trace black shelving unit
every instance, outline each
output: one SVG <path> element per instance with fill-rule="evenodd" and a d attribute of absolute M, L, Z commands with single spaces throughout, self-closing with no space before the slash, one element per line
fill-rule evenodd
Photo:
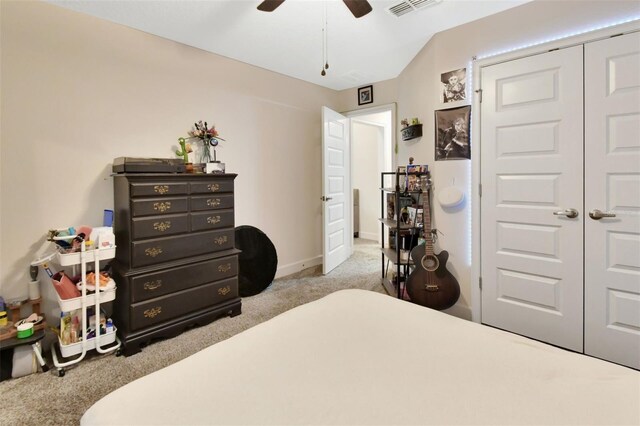
<path fill-rule="evenodd" d="M 380 219 L 381 225 L 381 282 L 388 294 L 403 299 L 403 283 L 414 265 L 409 256 L 402 260 L 402 249 L 409 251 L 418 243 L 418 239 L 422 236 L 422 227 L 417 224 L 408 224 L 403 221 L 402 210 L 411 198 L 411 205 L 417 208 L 421 207 L 422 195 L 426 196 L 421 189 L 408 190 L 406 186 L 408 176 L 424 177 L 428 176 L 430 172 L 412 173 L 396 172 L 381 172 L 381 215 Z M 387 194 L 393 194 L 394 203 L 392 212 L 388 210 Z M 390 279 L 390 269 L 391 265 L 395 270 L 395 280 Z M 393 217 L 387 217 L 393 212 Z"/>

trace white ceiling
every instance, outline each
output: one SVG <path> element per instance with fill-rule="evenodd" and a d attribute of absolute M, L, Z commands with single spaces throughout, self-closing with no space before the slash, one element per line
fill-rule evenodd
<path fill-rule="evenodd" d="M 523 4 L 531 0 L 445 0 L 399 17 L 394 16 L 386 10 L 403 0 L 369 0 L 374 11 L 359 19 L 354 18 L 341 0 L 287 0 L 273 12 L 267 13 L 255 9 L 261 0 L 68 0 L 48 0 L 53 4 L 98 17 L 260 67 L 336 90 L 341 90 L 397 77 L 435 33 Z M 326 76 L 322 77 L 322 28 L 325 3 L 327 8 L 329 69 Z"/>

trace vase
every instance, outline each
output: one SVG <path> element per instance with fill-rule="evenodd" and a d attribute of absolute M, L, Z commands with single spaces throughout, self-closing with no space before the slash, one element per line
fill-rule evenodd
<path fill-rule="evenodd" d="M 203 140 L 202 143 L 202 149 L 200 153 L 200 161 L 198 162 L 205 164 L 209 162 L 213 161 L 213 159 L 211 155 L 210 145 L 210 141 L 208 140 Z"/>

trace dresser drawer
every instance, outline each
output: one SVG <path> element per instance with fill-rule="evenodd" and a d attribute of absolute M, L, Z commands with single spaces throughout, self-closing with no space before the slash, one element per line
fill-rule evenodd
<path fill-rule="evenodd" d="M 207 194 L 225 192 L 233 192 L 234 185 L 232 180 L 224 179 L 219 180 L 200 182 L 190 182 L 190 193 L 195 194 L 200 194 L 202 193 Z"/>
<path fill-rule="evenodd" d="M 182 197 L 180 198 L 165 198 L 143 199 L 135 199 L 131 201 L 132 216 L 135 217 L 150 215 L 180 213 L 187 212 L 188 208 L 188 201 L 187 197 Z"/>
<path fill-rule="evenodd" d="M 223 195 L 195 196 L 191 196 L 191 211 L 197 211 L 217 209 L 223 209 L 232 208 L 234 203 L 233 194 L 227 194 Z"/>
<path fill-rule="evenodd" d="M 135 303 L 150 299 L 226 278 L 232 277 L 238 274 L 238 262 L 237 255 L 231 256 L 192 264 L 137 276 L 130 278 L 131 286 L 131 302 Z"/>
<path fill-rule="evenodd" d="M 132 220 L 132 237 L 134 240 L 186 233 L 189 229 L 189 218 L 187 214 L 180 215 L 173 215 L 157 216 L 150 218 L 136 218 Z"/>
<path fill-rule="evenodd" d="M 157 264 L 178 259 L 201 255 L 218 251 L 234 248 L 234 229 L 227 229 L 218 231 L 209 231 L 177 236 L 147 240 L 139 242 L 132 242 L 132 267 L 138 267 Z"/>
<path fill-rule="evenodd" d="M 237 276 L 227 279 L 159 297 L 154 299 L 139 303 L 132 304 L 130 317 L 132 330 L 140 329 L 178 317 L 225 301 L 234 299 L 238 297 L 238 285 Z"/>
<path fill-rule="evenodd" d="M 161 183 L 155 182 L 153 183 L 130 183 L 130 191 L 131 197 L 150 196 L 167 196 L 188 194 L 188 183 L 171 183 L 173 182 Z"/>
<path fill-rule="evenodd" d="M 190 214 L 191 228 L 192 231 L 199 231 L 203 230 L 225 228 L 234 226 L 234 210 L 223 210 L 221 211 L 212 211 Z"/>

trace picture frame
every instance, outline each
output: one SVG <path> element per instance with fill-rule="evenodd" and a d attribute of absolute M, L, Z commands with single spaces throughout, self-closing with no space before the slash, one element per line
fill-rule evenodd
<path fill-rule="evenodd" d="M 435 111 L 435 161 L 456 160 L 460 160 L 471 159 L 471 141 L 469 133 L 471 114 L 471 105 L 440 110 Z"/>
<path fill-rule="evenodd" d="M 466 79 L 467 77 L 466 68 L 455 69 L 441 74 L 440 82 L 442 83 L 440 95 L 440 101 L 444 103 L 455 103 L 467 100 L 466 99 Z"/>
<path fill-rule="evenodd" d="M 372 85 L 368 85 L 370 86 L 366 86 L 359 88 L 358 89 L 358 105 L 363 105 L 373 103 L 373 89 Z"/>

